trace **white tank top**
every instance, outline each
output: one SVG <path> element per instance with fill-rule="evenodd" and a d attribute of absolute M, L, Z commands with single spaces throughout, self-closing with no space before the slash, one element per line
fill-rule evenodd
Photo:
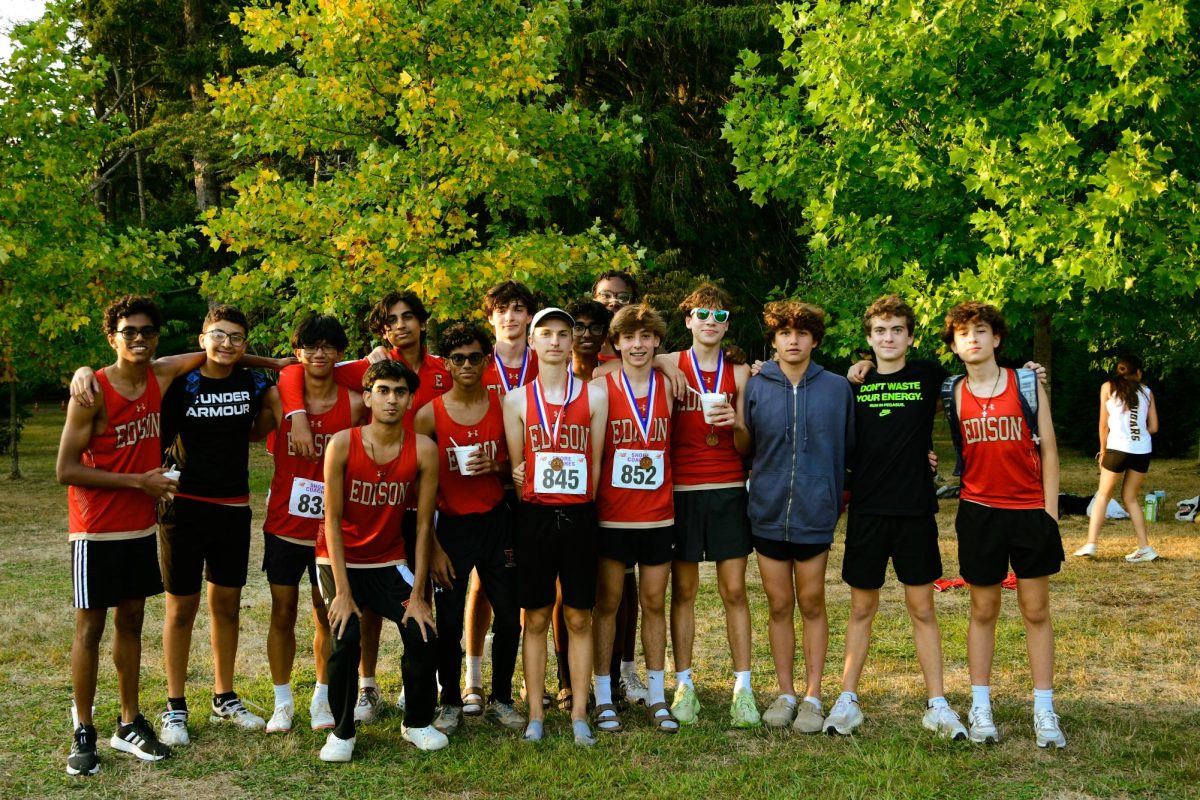
<path fill-rule="evenodd" d="M 1152 451 L 1151 435 L 1146 428 L 1146 418 L 1150 405 L 1150 390 L 1144 386 L 1138 388 L 1139 400 L 1137 408 L 1131 411 L 1114 392 L 1106 402 L 1108 414 L 1108 432 L 1105 449 L 1133 454 L 1146 454 Z"/>

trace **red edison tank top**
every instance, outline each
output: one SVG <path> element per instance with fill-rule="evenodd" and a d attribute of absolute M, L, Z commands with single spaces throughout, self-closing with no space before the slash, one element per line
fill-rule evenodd
<path fill-rule="evenodd" d="M 653 397 L 637 398 L 638 410 L 645 414 L 647 404 L 652 404 L 653 414 L 649 422 L 649 441 L 643 441 L 635 409 L 631 408 L 621 380 L 622 373 L 606 375 L 609 404 L 609 417 L 606 432 L 597 500 L 597 517 L 599 527 L 626 528 L 653 528 L 670 526 L 674 521 L 671 460 L 669 451 L 671 440 L 671 421 L 664 383 L 660 376 L 655 382 Z M 659 488 L 628 488 L 614 484 L 614 464 L 618 450 L 663 453 L 660 472 L 657 461 L 644 456 L 639 464 L 630 463 L 616 464 L 616 478 L 629 486 L 652 484 Z"/>
<path fill-rule="evenodd" d="M 1007 369 L 1006 387 L 999 395 L 989 398 L 977 398 L 971 394 L 965 380 L 959 383 L 961 390 L 957 406 L 963 438 L 963 458 L 965 467 L 962 477 L 961 499 L 997 508 L 1018 509 L 1044 508 L 1040 451 L 1025 420 L 1020 404 L 1016 373 Z"/>
<path fill-rule="evenodd" d="M 673 422 L 671 457 L 674 467 L 673 477 L 676 491 L 684 491 L 745 486 L 746 474 L 742 460 L 734 445 L 732 427 L 716 427 L 705 422 L 699 396 L 688 391 L 684 399 L 676 403 Z M 719 391 L 726 394 L 731 404 L 736 404 L 737 388 L 733 365 L 727 364 L 719 388 L 715 388 L 717 372 L 703 372 L 698 377 L 695 372 L 688 350 L 679 353 L 679 367 L 692 387 L 704 391 Z M 715 444 L 709 445 L 710 436 L 715 436 Z"/>
<path fill-rule="evenodd" d="M 378 464 L 371 459 L 363 445 L 363 428 L 352 428 L 350 432 L 350 444 L 344 481 L 342 526 L 346 567 L 373 567 L 397 564 L 406 559 L 401 520 L 405 510 L 416 503 L 417 475 L 416 437 L 412 430 L 406 429 L 399 454 L 388 463 Z M 318 563 L 330 564 L 325 532 L 325 523 L 322 519 L 319 528 L 316 549 Z"/>
<path fill-rule="evenodd" d="M 104 397 L 107 425 L 103 432 L 93 436 L 81 459 L 82 465 L 114 473 L 141 474 L 157 468 L 161 461 L 160 427 L 161 395 L 157 380 L 151 368 L 146 367 L 146 388 L 139 397 L 131 400 L 120 395 L 112 385 L 105 369 L 95 373 Z M 137 538 L 155 533 L 156 528 L 156 506 L 154 498 L 137 489 L 103 489 L 69 486 L 69 539 L 106 538 Z"/>
<path fill-rule="evenodd" d="M 462 425 L 453 420 L 445 407 L 443 395 L 433 400 L 433 414 L 439 452 L 439 476 L 437 506 L 440 513 L 457 516 L 487 512 L 496 507 L 503 499 L 504 490 L 498 474 L 464 475 L 459 471 L 453 443 L 466 447 L 481 445 L 492 459 L 502 461 L 508 459 L 502 411 L 498 393 L 488 392 L 488 410 L 480 421 L 472 425 Z"/>
<path fill-rule="evenodd" d="M 351 407 L 349 391 L 343 387 L 338 387 L 337 401 L 333 407 L 324 413 L 308 416 L 314 449 L 318 457 L 314 462 L 293 453 L 291 439 L 292 417 L 285 418 L 280 426 L 273 446 L 274 472 L 270 487 L 264 532 L 302 541 L 316 542 L 324 504 L 315 503 L 312 508 L 313 517 L 301 516 L 288 512 L 296 478 L 319 482 L 323 481 L 324 450 L 328 441 L 334 434 L 351 426 Z"/>
<path fill-rule="evenodd" d="M 587 384 L 576 383 L 579 387 L 577 396 L 569 402 L 562 416 L 557 442 L 551 439 L 555 420 L 562 406 L 546 403 L 546 427 L 540 423 L 535 393 L 541 382 L 537 381 L 524 387 L 526 401 L 524 445 L 525 473 L 522 495 L 524 501 L 542 505 L 567 505 L 588 503 L 593 500 L 591 485 L 592 480 L 590 460 L 593 444 L 590 440 L 590 408 Z M 536 454 L 543 451 L 583 455 L 585 467 L 581 479 L 583 492 L 578 494 L 535 491 L 536 482 L 545 476 L 536 474 Z"/>

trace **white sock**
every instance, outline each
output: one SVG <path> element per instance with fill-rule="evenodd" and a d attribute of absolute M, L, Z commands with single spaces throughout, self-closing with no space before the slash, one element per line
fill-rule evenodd
<path fill-rule="evenodd" d="M 812 696 L 805 696 L 804 701 L 809 703 L 813 705 L 818 711 L 822 711 L 823 709 L 822 703 L 820 699 Z"/>
<path fill-rule="evenodd" d="M 665 702 L 665 672 L 662 670 L 647 670 L 648 692 L 646 703 L 648 707 L 658 703 Z"/>
<path fill-rule="evenodd" d="M 316 683 L 314 688 L 312 700 L 316 703 L 322 702 L 327 703 L 329 702 L 329 688 L 328 684 Z"/>
<path fill-rule="evenodd" d="M 748 692 L 752 692 L 751 677 L 751 670 L 734 672 L 735 681 L 733 689 L 735 693 L 741 691 Z"/>
<path fill-rule="evenodd" d="M 366 688 L 378 688 L 374 677 L 359 677 L 359 686 L 360 690 Z"/>
<path fill-rule="evenodd" d="M 636 662 L 632 661 L 622 661 L 620 667 L 620 673 L 622 677 L 624 677 L 637 672 Z"/>
<path fill-rule="evenodd" d="M 948 702 L 944 696 L 936 696 L 938 697 L 929 698 L 927 704 L 927 708 L 941 708 L 949 706 Z"/>
<path fill-rule="evenodd" d="M 290 683 L 286 683 L 281 685 L 273 685 L 274 695 L 274 702 L 276 708 L 286 705 L 294 705 L 292 690 Z"/>
<path fill-rule="evenodd" d="M 971 685 L 972 701 L 972 708 L 987 709 L 991 709 L 990 690 L 990 686 L 986 685 Z"/>
<path fill-rule="evenodd" d="M 466 682 L 468 687 L 483 687 L 482 667 L 483 656 L 466 656 Z"/>
<path fill-rule="evenodd" d="M 858 697 L 856 693 L 848 691 L 843 691 L 839 697 L 839 701 L 843 700 L 847 700 L 855 702 L 858 702 Z"/>
<path fill-rule="evenodd" d="M 792 694 L 781 694 L 778 698 L 785 700 L 788 704 L 793 706 L 796 704 L 797 700 L 796 696 Z"/>
<path fill-rule="evenodd" d="M 677 685 L 681 686 L 684 685 L 688 686 L 694 689 L 691 667 L 682 671 L 676 671 L 676 677 Z"/>
<path fill-rule="evenodd" d="M 611 675 L 593 675 L 595 700 L 597 706 L 612 704 L 611 681 Z"/>
<path fill-rule="evenodd" d="M 1034 712 L 1037 713 L 1044 711 L 1054 712 L 1053 701 L 1053 689 L 1037 689 L 1035 688 L 1033 692 L 1034 706 Z"/>

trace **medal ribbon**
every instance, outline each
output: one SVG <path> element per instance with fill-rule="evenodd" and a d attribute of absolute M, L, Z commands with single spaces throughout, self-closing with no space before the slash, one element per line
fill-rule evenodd
<path fill-rule="evenodd" d="M 649 384 L 649 389 L 647 397 L 647 410 L 644 417 L 638 409 L 631 385 L 623 369 L 621 373 L 624 395 L 634 415 L 634 420 L 643 441 L 648 448 L 650 444 L 650 429 L 654 414 L 654 402 L 656 381 L 654 371 L 650 371 Z"/>
<path fill-rule="evenodd" d="M 507 377 L 506 368 L 498 353 L 494 353 L 494 357 L 501 382 L 502 390 L 501 394 L 505 395 L 513 389 L 524 385 L 529 362 L 529 354 L 530 348 L 526 346 L 519 375 L 516 382 L 510 385 Z"/>
<path fill-rule="evenodd" d="M 555 419 L 552 432 L 546 421 L 545 401 L 540 377 L 534 380 L 534 398 L 540 424 L 544 431 L 551 436 L 551 448 L 558 448 L 558 438 L 562 420 L 565 415 L 570 402 L 573 389 L 574 377 L 572 372 L 568 369 L 564 400 Z"/>
<path fill-rule="evenodd" d="M 694 348 L 689 348 L 689 354 L 693 368 L 698 388 L 702 393 L 708 391 L 704 385 L 701 371 Z M 718 365 L 713 392 L 719 392 L 721 389 L 725 367 L 724 352 L 719 350 L 718 353 Z"/>

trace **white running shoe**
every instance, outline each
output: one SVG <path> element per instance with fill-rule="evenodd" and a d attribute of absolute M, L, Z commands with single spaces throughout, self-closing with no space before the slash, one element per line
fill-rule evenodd
<path fill-rule="evenodd" d="M 346 739 L 339 738 L 331 731 L 327 737 L 326 741 L 320 752 L 319 757 L 322 761 L 343 763 L 351 761 L 357 737 Z"/>
<path fill-rule="evenodd" d="M 187 709 L 174 710 L 168 709 L 160 714 L 160 730 L 159 741 L 170 746 L 184 746 L 190 744 L 190 739 L 187 727 L 189 713 Z"/>
<path fill-rule="evenodd" d="M 1044 749 L 1052 745 L 1059 750 L 1067 746 L 1066 738 L 1061 729 L 1058 715 L 1052 711 L 1042 711 L 1034 713 L 1034 724 L 1037 746 Z"/>
<path fill-rule="evenodd" d="M 638 672 L 635 670 L 627 674 L 622 674 L 619 681 L 619 687 L 628 701 L 636 704 L 645 702 L 648 695 L 648 688 L 642 681 Z"/>
<path fill-rule="evenodd" d="M 365 724 L 373 722 L 377 718 L 381 697 L 378 687 L 360 687 L 354 712 L 354 722 Z"/>
<path fill-rule="evenodd" d="M 991 708 L 972 707 L 968 716 L 970 740 L 977 743 L 994 744 L 999 742 L 998 730 L 994 722 Z"/>
<path fill-rule="evenodd" d="M 420 750 L 425 751 L 435 751 L 446 747 L 449 743 L 449 738 L 431 725 L 418 728 L 412 728 L 402 725 L 402 734 L 404 739 L 410 742 Z"/>
<path fill-rule="evenodd" d="M 1076 557 L 1094 557 L 1098 549 L 1096 543 L 1088 542 L 1075 551 L 1073 555 Z"/>
<path fill-rule="evenodd" d="M 857 701 L 840 696 L 830 711 L 829 715 L 825 717 L 823 729 L 826 734 L 850 735 L 864 720 L 860 705 Z"/>
<path fill-rule="evenodd" d="M 275 706 L 273 713 L 266 725 L 266 733 L 287 732 L 291 730 L 294 714 L 294 707 L 291 703 Z"/>
<path fill-rule="evenodd" d="M 247 709 L 242 699 L 235 695 L 219 705 L 214 698 L 211 708 L 210 722 L 231 722 L 244 730 L 262 730 L 266 724 L 265 720 L 261 717 Z"/>
<path fill-rule="evenodd" d="M 1132 563 L 1143 563 L 1155 560 L 1158 556 L 1157 552 L 1150 546 L 1140 547 L 1125 557 L 1126 561 Z"/>
<path fill-rule="evenodd" d="M 928 707 L 922 721 L 924 728 L 935 733 L 941 737 L 958 741 L 967 739 L 968 733 L 959 716 L 953 709 L 946 705 L 944 706 Z"/>
<path fill-rule="evenodd" d="M 335 719 L 332 713 L 330 705 L 327 700 L 318 700 L 314 698 L 311 702 L 309 707 L 310 719 L 310 725 L 312 730 L 332 729 L 335 725 Z"/>

